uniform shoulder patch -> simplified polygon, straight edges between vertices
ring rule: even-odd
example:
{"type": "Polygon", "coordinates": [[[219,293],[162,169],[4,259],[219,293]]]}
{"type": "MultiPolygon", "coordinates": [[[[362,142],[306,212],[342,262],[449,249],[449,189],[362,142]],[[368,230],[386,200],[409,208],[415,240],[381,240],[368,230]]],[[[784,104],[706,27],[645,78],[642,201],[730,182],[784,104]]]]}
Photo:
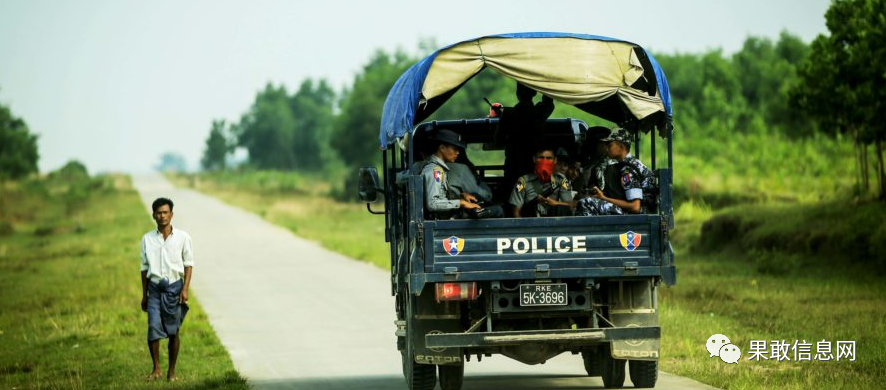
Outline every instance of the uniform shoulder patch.
{"type": "Polygon", "coordinates": [[[433,171],[433,175],[435,182],[440,183],[441,183],[443,176],[443,172],[442,168],[434,168],[433,171]]]}
{"type": "Polygon", "coordinates": [[[623,186],[627,186],[631,183],[632,177],[631,173],[628,171],[626,171],[622,173],[621,181],[623,186]]]}
{"type": "Polygon", "coordinates": [[[524,190],[525,186],[525,179],[522,177],[520,177],[517,182],[515,186],[515,188],[517,192],[521,192],[524,190]]]}

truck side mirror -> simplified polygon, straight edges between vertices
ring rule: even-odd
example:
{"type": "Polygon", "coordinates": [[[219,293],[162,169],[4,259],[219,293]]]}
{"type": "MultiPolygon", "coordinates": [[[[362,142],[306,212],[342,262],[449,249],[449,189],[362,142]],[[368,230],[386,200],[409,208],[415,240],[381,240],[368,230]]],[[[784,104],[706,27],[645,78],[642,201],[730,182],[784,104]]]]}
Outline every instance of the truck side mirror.
{"type": "Polygon", "coordinates": [[[358,193],[358,197],[361,202],[371,203],[375,203],[379,201],[378,192],[384,189],[378,184],[380,183],[377,171],[375,167],[364,167],[359,169],[358,193]]]}

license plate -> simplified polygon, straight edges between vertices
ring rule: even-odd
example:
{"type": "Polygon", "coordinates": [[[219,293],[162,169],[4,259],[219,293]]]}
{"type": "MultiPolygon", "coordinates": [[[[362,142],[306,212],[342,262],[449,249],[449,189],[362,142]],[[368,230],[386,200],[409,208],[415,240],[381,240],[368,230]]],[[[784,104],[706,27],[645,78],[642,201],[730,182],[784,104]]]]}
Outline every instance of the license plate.
{"type": "Polygon", "coordinates": [[[520,306],[558,306],[567,304],[567,286],[564,282],[560,284],[524,284],[520,285],[520,306]]]}

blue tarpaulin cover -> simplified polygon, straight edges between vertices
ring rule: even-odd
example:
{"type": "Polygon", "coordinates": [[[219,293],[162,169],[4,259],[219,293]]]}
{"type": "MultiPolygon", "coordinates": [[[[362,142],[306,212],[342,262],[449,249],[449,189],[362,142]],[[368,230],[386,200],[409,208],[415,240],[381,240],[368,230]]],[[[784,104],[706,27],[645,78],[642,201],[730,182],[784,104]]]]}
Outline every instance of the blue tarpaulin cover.
{"type": "Polygon", "coordinates": [[[385,148],[410,131],[418,120],[426,119],[443,101],[437,101],[430,109],[426,103],[435,99],[446,99],[466,81],[487,67],[549,96],[562,103],[575,105],[581,108],[612,97],[621,102],[634,119],[638,120],[662,111],[669,119],[672,115],[668,85],[664,73],[652,55],[633,43],[602,36],[579,34],[544,32],[493,35],[460,42],[440,49],[416,63],[400,76],[390,91],[385,102],[380,126],[380,145],[385,148]],[[635,47],[644,53],[654,72],[656,88],[654,95],[630,86],[644,75],[643,62],[638,58],[635,47]]]}

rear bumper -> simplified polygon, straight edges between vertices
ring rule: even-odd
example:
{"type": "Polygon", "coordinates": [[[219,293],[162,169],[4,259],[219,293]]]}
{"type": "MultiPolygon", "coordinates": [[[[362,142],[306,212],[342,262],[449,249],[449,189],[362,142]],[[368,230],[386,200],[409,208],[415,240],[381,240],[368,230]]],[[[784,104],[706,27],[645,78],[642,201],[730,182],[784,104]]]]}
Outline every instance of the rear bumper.
{"type": "Polygon", "coordinates": [[[620,340],[645,339],[660,339],[660,327],[607,328],[527,331],[488,332],[468,333],[450,333],[428,334],[424,337],[427,348],[450,348],[513,346],[527,344],[547,343],[552,344],[585,345],[591,345],[620,340]]]}

